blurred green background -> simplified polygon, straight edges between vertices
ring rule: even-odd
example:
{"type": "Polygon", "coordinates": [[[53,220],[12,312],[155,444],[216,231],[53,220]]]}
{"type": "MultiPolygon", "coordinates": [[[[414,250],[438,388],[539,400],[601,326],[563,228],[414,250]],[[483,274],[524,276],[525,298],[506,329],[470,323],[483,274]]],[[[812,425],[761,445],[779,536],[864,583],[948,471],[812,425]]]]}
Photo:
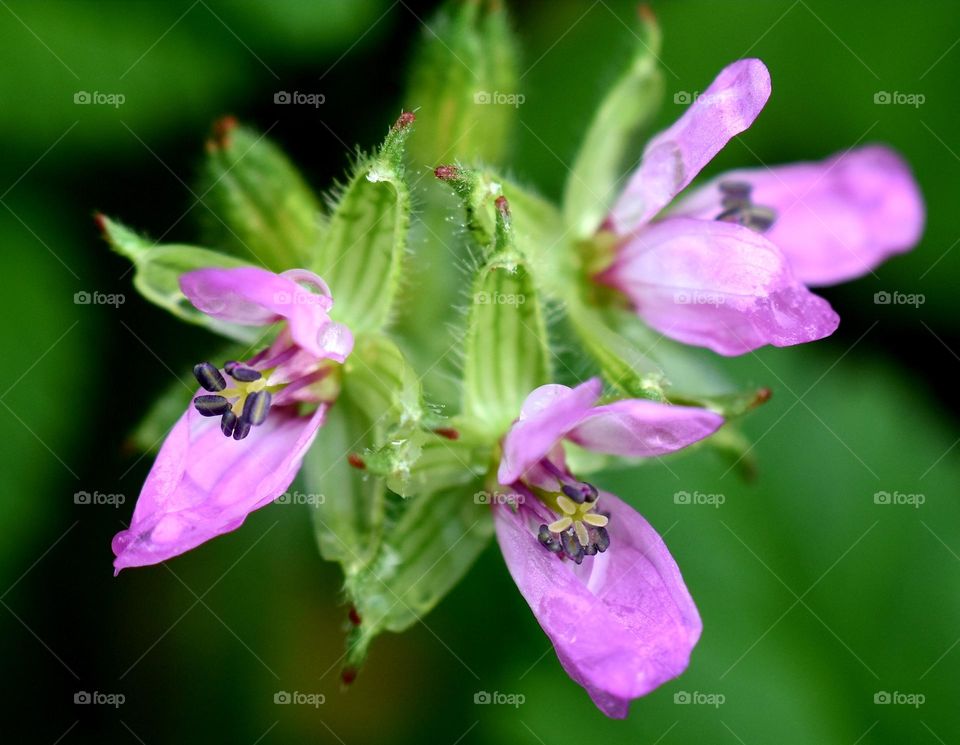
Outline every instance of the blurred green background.
{"type": "MultiPolygon", "coordinates": [[[[912,163],[928,204],[928,226],[922,245],[862,280],[825,292],[844,319],[839,332],[827,342],[721,362],[735,380],[774,388],[774,399],[746,421],[761,472],[749,485],[707,449],[599,479],[600,484],[627,497],[666,537],[704,617],[705,633],[686,675],[634,704],[627,722],[607,721],[565,675],[506,571],[495,544],[439,608],[406,635],[381,637],[359,679],[347,693],[338,688],[344,619],[337,569],[318,560],[306,506],[272,506],[251,516],[243,528],[169,564],[112,577],[110,539],[127,518],[150,461],[124,449],[126,435],[156,394],[204,354],[210,338],[173,320],[134,294],[125,262],[108,253],[90,217],[97,208],[166,240],[195,241],[204,208],[191,190],[210,121],[232,112],[281,143],[319,190],[344,173],[353,145],[372,146],[399,111],[407,63],[434,5],[376,0],[18,2],[0,1],[0,269],[9,298],[0,328],[5,374],[0,390],[0,513],[7,535],[0,545],[0,638],[5,671],[1,729],[7,742],[412,742],[812,743],[960,742],[960,508],[956,378],[960,368],[959,251],[960,116],[960,17],[954,3],[662,0],[653,4],[664,31],[667,97],[659,118],[664,125],[682,112],[673,94],[703,90],[722,65],[745,55],[762,57],[772,72],[775,94],[754,128],[730,145],[709,169],[818,158],[870,140],[890,143],[912,163]],[[276,90],[322,91],[327,103],[318,108],[273,105],[276,90]],[[921,307],[874,305],[873,294],[882,290],[924,294],[921,307]],[[280,690],[325,694],[323,706],[277,706],[273,695],[280,690]],[[122,707],[74,704],[78,691],[124,694],[122,707]],[[74,504],[77,491],[126,495],[122,507],[74,504]],[[120,307],[74,304],[80,291],[125,294],[120,307]],[[474,704],[478,691],[522,694],[520,707],[474,704]],[[724,495],[722,506],[674,504],[677,491],[724,495]],[[124,94],[121,106],[73,103],[79,91],[124,94]],[[920,106],[874,104],[880,91],[924,95],[920,106]],[[879,491],[923,496],[920,506],[874,503],[879,491]]],[[[522,44],[523,103],[510,172],[556,199],[592,109],[630,57],[635,8],[632,2],[515,2],[512,16],[522,44]]]]}

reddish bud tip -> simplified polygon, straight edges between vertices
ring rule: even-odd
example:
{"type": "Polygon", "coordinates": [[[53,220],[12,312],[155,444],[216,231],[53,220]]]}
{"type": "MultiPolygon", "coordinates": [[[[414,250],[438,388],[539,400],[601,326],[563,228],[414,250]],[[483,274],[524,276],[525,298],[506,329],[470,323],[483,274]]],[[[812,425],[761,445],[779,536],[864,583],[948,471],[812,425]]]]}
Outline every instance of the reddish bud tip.
{"type": "Polygon", "coordinates": [[[656,17],[650,5],[644,2],[639,5],[637,11],[642,22],[649,25],[656,24],[656,17]]]}
{"type": "Polygon", "coordinates": [[[399,131],[407,127],[415,121],[415,115],[411,112],[403,112],[393,125],[393,131],[399,131]]]}
{"type": "Polygon", "coordinates": [[[99,212],[94,212],[93,218],[95,223],[97,227],[101,233],[106,234],[107,230],[106,219],[103,213],[99,212]]]}
{"type": "Polygon", "coordinates": [[[764,387],[757,391],[754,399],[754,406],[760,405],[770,400],[772,396],[772,389],[768,387],[764,387]]]}
{"type": "Polygon", "coordinates": [[[459,436],[459,431],[453,428],[438,428],[433,430],[435,434],[450,440],[458,440],[460,435],[459,436]]]}
{"type": "Polygon", "coordinates": [[[455,166],[449,165],[442,165],[434,168],[434,174],[437,179],[444,181],[451,181],[460,177],[460,169],[455,166]]]}
{"type": "Polygon", "coordinates": [[[212,127],[212,136],[207,142],[207,147],[208,151],[214,151],[218,149],[226,149],[230,147],[231,143],[230,136],[239,124],[235,116],[230,115],[226,115],[215,121],[212,127]]]}
{"type": "Polygon", "coordinates": [[[351,605],[348,612],[348,617],[350,622],[355,626],[360,626],[362,622],[362,619],[357,610],[356,607],[351,605]]]}
{"type": "Polygon", "coordinates": [[[502,216],[506,219],[510,217],[510,209],[508,201],[505,196],[499,196],[495,201],[495,206],[502,216]]]}
{"type": "Polygon", "coordinates": [[[358,672],[356,668],[352,667],[346,667],[341,672],[341,681],[344,687],[351,685],[356,679],[358,672]]]}
{"type": "Polygon", "coordinates": [[[366,465],[364,461],[358,454],[350,453],[347,458],[349,464],[353,467],[362,470],[366,468],[366,465]]]}

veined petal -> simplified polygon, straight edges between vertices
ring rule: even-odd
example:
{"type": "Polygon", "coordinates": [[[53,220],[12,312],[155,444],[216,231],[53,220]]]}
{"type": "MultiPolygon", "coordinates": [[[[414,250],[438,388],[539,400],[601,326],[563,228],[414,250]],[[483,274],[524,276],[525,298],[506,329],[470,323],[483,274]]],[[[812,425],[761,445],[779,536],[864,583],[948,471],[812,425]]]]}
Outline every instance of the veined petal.
{"type": "Polygon", "coordinates": [[[772,168],[746,169],[728,172],[693,192],[671,210],[671,214],[713,219],[722,211],[719,184],[723,182],[742,182],[751,185],[751,199],[754,204],[775,209],[776,218],[772,228],[763,234],[784,252],[796,277],[807,285],[829,285],[855,278],[867,273],[891,256],[911,249],[920,240],[925,220],[923,199],[907,164],[896,152],[884,146],[874,145],[839,154],[820,162],[791,164],[772,168]]]}
{"type": "Polygon", "coordinates": [[[599,378],[593,378],[572,389],[561,385],[548,385],[537,388],[529,395],[523,405],[520,418],[514,423],[504,439],[502,456],[498,473],[499,483],[506,485],[515,482],[530,468],[544,458],[561,439],[586,416],[602,392],[602,383],[599,378]]]}
{"type": "Polygon", "coordinates": [[[210,539],[239,527],[250,512],[264,506],[283,493],[292,481],[324,418],[326,407],[321,405],[312,415],[298,416],[290,409],[275,410],[251,436],[239,441],[223,436],[218,419],[203,417],[191,406],[172,429],[162,447],[141,491],[129,529],[116,535],[113,540],[116,569],[158,563],[191,549],[210,539]]]}
{"type": "Polygon", "coordinates": [[[731,138],[749,128],[769,98],[771,88],[769,72],[759,59],[743,59],[728,65],[672,126],[652,139],[645,148],[640,164],[612,209],[609,219],[612,229],[619,235],[627,235],[639,229],[648,222],[697,176],[731,138]]]}
{"type": "Polygon", "coordinates": [[[724,422],[723,416],[702,408],[666,404],[642,399],[627,399],[594,408],[566,437],[587,449],[609,454],[633,457],[645,457],[661,455],[677,451],[714,433],[724,422]]]}
{"type": "Polygon", "coordinates": [[[180,279],[181,289],[192,304],[207,315],[237,324],[262,326],[286,319],[294,343],[318,357],[329,357],[342,360],[344,349],[352,349],[352,337],[344,327],[331,328],[328,312],[333,302],[322,279],[310,272],[298,270],[277,274],[254,266],[230,269],[203,269],[183,274],[180,279]],[[300,282],[309,282],[327,294],[311,292],[302,286],[300,282]],[[328,339],[332,331],[336,332],[333,339],[328,339]]]}
{"type": "Polygon", "coordinates": [[[571,678],[585,688],[595,703],[608,717],[625,718],[631,700],[644,695],[685,671],[702,629],[701,619],[673,559],[659,535],[637,512],[613,495],[601,493],[600,503],[610,514],[610,547],[606,552],[585,558],[581,566],[560,559],[540,546],[524,509],[517,513],[502,505],[494,509],[498,541],[513,579],[556,650],[560,662],[571,678]]]}
{"type": "Polygon", "coordinates": [[[738,224],[673,217],[651,224],[627,241],[621,248],[613,265],[596,279],[627,294],[643,320],[662,334],[684,343],[707,347],[722,355],[739,355],[765,345],[786,346],[820,339],[834,332],[840,319],[825,300],[811,293],[795,278],[782,252],[763,236],[738,224]]]}

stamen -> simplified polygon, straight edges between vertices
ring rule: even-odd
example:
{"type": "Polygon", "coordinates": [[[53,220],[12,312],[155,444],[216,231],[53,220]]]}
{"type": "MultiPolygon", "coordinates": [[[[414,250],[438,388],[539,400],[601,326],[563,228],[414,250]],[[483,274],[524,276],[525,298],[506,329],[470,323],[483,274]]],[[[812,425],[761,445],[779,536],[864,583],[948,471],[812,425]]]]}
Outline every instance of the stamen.
{"type": "Polygon", "coordinates": [[[590,528],[591,539],[593,543],[601,553],[607,550],[610,545],[610,538],[609,533],[605,527],[590,528]]]}
{"type": "Polygon", "coordinates": [[[564,553],[576,563],[581,564],[583,560],[584,554],[583,548],[579,542],[573,530],[569,529],[560,534],[560,540],[564,553]]]}
{"type": "Polygon", "coordinates": [[[261,378],[262,376],[260,372],[254,369],[237,364],[228,369],[227,372],[231,377],[240,382],[252,382],[261,378]]]}
{"type": "Polygon", "coordinates": [[[257,426],[263,423],[267,416],[271,403],[272,396],[270,392],[266,390],[261,390],[249,394],[245,400],[241,416],[241,420],[253,426],[257,426]]]}
{"type": "Polygon", "coordinates": [[[228,400],[222,396],[216,395],[200,395],[195,398],[193,403],[197,411],[203,416],[209,417],[214,416],[219,416],[230,409],[230,404],[228,400]]]}
{"type": "Polygon", "coordinates": [[[242,440],[248,436],[251,430],[251,424],[250,424],[241,418],[236,421],[232,436],[234,440],[242,440]]]}
{"type": "Polygon", "coordinates": [[[221,428],[222,432],[227,438],[232,436],[236,425],[238,421],[238,417],[231,411],[229,410],[223,414],[221,421],[221,428]]]}
{"type": "Polygon", "coordinates": [[[722,195],[721,205],[723,210],[715,219],[719,221],[739,224],[756,232],[763,233],[770,229],[776,220],[776,212],[770,208],[754,204],[751,199],[752,186],[744,182],[725,181],[718,184],[722,195]]]}
{"type": "Polygon", "coordinates": [[[193,373],[201,387],[208,391],[217,392],[224,390],[226,383],[223,377],[215,366],[209,362],[202,362],[194,366],[193,373]]]}
{"type": "Polygon", "coordinates": [[[553,553],[560,553],[562,550],[560,543],[553,535],[547,525],[541,524],[539,528],[538,537],[539,542],[546,548],[553,553]]]}

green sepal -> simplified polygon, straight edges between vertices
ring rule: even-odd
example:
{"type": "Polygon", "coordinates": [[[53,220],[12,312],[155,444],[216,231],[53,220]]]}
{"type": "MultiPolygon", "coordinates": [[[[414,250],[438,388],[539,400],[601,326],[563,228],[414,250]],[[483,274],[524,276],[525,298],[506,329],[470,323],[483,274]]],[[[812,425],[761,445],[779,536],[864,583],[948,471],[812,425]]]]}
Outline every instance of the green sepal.
{"type": "Polygon", "coordinates": [[[383,631],[402,632],[421,619],[462,579],[493,535],[493,522],[489,506],[478,504],[475,495],[483,489],[479,480],[466,485],[409,499],[393,496],[389,499],[386,519],[383,526],[383,540],[371,561],[347,573],[345,587],[348,600],[354,605],[359,622],[348,637],[347,667],[355,669],[362,664],[372,640],[383,631]]]}
{"type": "Polygon", "coordinates": [[[434,430],[416,430],[406,437],[391,441],[377,450],[362,455],[367,471],[385,478],[388,488],[403,497],[411,497],[465,484],[487,472],[493,458],[493,447],[489,441],[464,437],[462,433],[453,427],[434,430]]]}
{"type": "Polygon", "coordinates": [[[503,2],[499,0],[449,0],[428,23],[416,54],[404,102],[409,109],[418,111],[419,123],[418,130],[411,143],[411,161],[418,166],[431,166],[457,156],[469,162],[500,163],[507,153],[518,116],[520,97],[517,47],[503,2]]]}
{"type": "Polygon", "coordinates": [[[474,281],[468,320],[464,369],[464,416],[485,434],[495,440],[503,435],[520,412],[523,401],[532,390],[552,380],[549,342],[538,291],[527,262],[515,249],[509,204],[502,196],[497,201],[497,217],[494,247],[490,261],[480,269],[474,281]]]}
{"type": "Polygon", "coordinates": [[[109,244],[113,250],[131,260],[134,265],[134,286],[146,299],[183,320],[206,327],[219,334],[238,341],[251,342],[263,336],[263,329],[223,322],[205,314],[195,308],[182,293],[179,284],[180,275],[193,270],[213,267],[224,268],[248,267],[249,262],[214,250],[179,244],[158,245],[121,224],[99,214],[97,220],[109,244]]]}
{"type": "Polygon", "coordinates": [[[623,186],[623,170],[628,154],[637,141],[637,134],[650,125],[660,105],[664,90],[663,76],[658,66],[661,37],[659,28],[651,12],[645,6],[640,9],[641,33],[637,38],[636,51],[629,67],[603,99],[596,111],[566,182],[563,203],[563,212],[566,223],[572,228],[574,239],[589,237],[598,229],[623,186]]]}
{"type": "Polygon", "coordinates": [[[403,154],[406,140],[412,128],[413,115],[405,112],[392,127],[382,146],[372,156],[362,156],[353,168],[352,175],[332,207],[332,212],[321,244],[307,265],[329,284],[335,301],[331,314],[333,318],[348,325],[354,334],[381,329],[388,323],[400,281],[403,256],[406,249],[411,208],[409,190],[404,178],[403,154]]]}
{"type": "Polygon", "coordinates": [[[278,271],[306,266],[320,241],[322,215],[319,202],[301,175],[282,151],[264,135],[246,127],[238,126],[232,117],[225,117],[214,126],[214,135],[207,143],[207,155],[203,166],[199,192],[207,209],[202,214],[206,242],[253,263],[278,271]]]}

